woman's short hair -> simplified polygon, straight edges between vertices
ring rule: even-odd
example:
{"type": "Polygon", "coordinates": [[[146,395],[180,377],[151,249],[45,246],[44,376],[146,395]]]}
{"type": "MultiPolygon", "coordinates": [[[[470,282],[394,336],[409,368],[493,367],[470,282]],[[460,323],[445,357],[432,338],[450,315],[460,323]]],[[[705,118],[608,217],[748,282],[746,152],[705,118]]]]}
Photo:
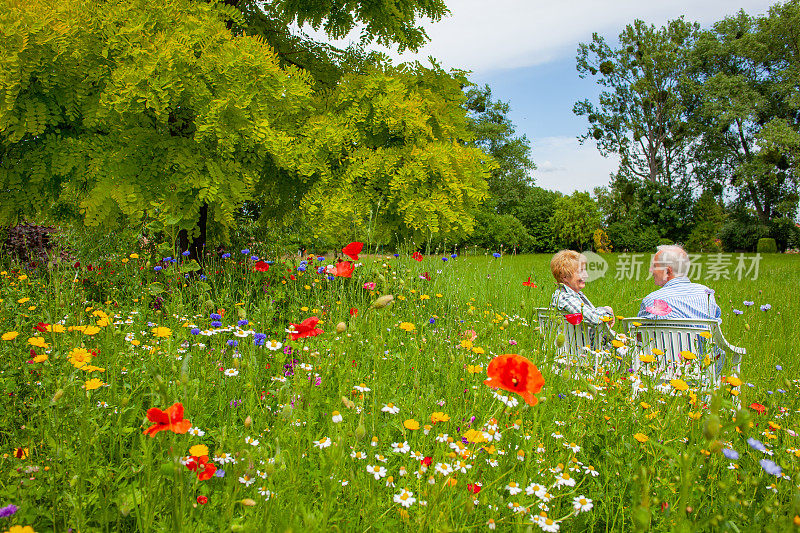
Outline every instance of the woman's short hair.
{"type": "Polygon", "coordinates": [[[551,271],[557,283],[562,283],[573,274],[580,269],[581,261],[585,261],[584,255],[572,250],[561,250],[554,255],[550,262],[551,271]]]}

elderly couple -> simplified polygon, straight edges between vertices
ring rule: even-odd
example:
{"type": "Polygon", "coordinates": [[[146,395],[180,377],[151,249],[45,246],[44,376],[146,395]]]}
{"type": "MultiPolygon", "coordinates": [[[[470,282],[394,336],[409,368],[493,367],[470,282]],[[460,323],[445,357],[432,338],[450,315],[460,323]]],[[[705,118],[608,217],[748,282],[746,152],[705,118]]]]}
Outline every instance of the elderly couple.
{"type": "MultiPolygon", "coordinates": [[[[650,270],[655,284],[661,288],[647,295],[642,301],[638,316],[644,318],[660,318],[664,319],[683,318],[715,319],[720,322],[721,310],[714,300],[713,291],[703,285],[690,282],[687,276],[690,265],[688,254],[682,247],[674,245],[660,246],[653,258],[650,270]]],[[[597,325],[602,321],[614,322],[614,312],[610,306],[595,307],[582,292],[587,280],[586,258],[577,252],[569,250],[562,250],[554,255],[551,261],[551,271],[558,285],[552,297],[551,307],[565,314],[581,313],[585,322],[590,325],[597,325]]]]}

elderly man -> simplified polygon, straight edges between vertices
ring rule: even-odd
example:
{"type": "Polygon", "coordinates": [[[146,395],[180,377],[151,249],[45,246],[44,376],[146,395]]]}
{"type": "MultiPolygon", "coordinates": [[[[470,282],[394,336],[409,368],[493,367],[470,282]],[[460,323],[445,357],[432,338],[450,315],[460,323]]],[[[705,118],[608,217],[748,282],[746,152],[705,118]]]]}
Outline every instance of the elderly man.
{"type": "Polygon", "coordinates": [[[691,282],[687,276],[690,266],[690,261],[687,253],[682,247],[674,245],[658,246],[650,268],[654,283],[661,288],[649,294],[643,299],[638,316],[643,318],[658,319],[692,318],[721,320],[721,309],[716,303],[714,297],[714,291],[703,285],[691,282]]]}

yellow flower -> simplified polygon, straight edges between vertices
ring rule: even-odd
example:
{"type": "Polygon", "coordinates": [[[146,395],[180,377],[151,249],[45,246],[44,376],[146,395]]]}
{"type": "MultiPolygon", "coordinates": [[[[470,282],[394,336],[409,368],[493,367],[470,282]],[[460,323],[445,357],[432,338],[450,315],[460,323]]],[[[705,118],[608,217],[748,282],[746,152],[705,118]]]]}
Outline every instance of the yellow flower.
{"type": "Polygon", "coordinates": [[[64,325],[60,324],[53,324],[46,326],[46,331],[49,332],[62,333],[66,330],[65,329],[64,325]]]}
{"type": "Polygon", "coordinates": [[[640,358],[641,362],[646,363],[651,363],[655,362],[655,359],[653,355],[648,354],[646,355],[641,355],[640,358]]]}
{"type": "Polygon", "coordinates": [[[612,346],[616,348],[620,348],[624,346],[624,343],[618,340],[614,339],[613,341],[612,339],[612,346]]]}
{"type": "Polygon", "coordinates": [[[680,379],[671,379],[670,382],[671,386],[677,390],[681,391],[685,391],[688,390],[688,386],[685,381],[684,381],[680,379]]]}
{"type": "Polygon", "coordinates": [[[403,424],[406,429],[411,430],[418,430],[420,427],[420,423],[413,419],[406,419],[403,424]]]}
{"type": "Polygon", "coordinates": [[[197,457],[207,456],[209,452],[208,446],[201,444],[191,446],[189,450],[189,455],[197,457]]]}
{"type": "Polygon", "coordinates": [[[27,297],[23,297],[17,301],[19,304],[23,304],[31,300],[27,297]]]}
{"type": "Polygon", "coordinates": [[[84,335],[93,335],[97,334],[101,330],[98,326],[87,325],[83,331],[84,335]]]}
{"type": "Polygon", "coordinates": [[[155,337],[164,338],[170,337],[172,332],[170,328],[160,326],[152,329],[152,333],[155,337]]]}
{"type": "Polygon", "coordinates": [[[0,338],[4,341],[9,341],[14,339],[20,334],[16,331],[11,331],[4,333],[0,338]]]}
{"type": "Polygon", "coordinates": [[[421,296],[420,294],[420,300],[426,300],[430,299],[430,296],[426,294],[422,294],[421,296]]]}
{"type": "Polygon", "coordinates": [[[96,325],[99,327],[107,327],[110,323],[108,317],[104,317],[96,321],[96,325]]]}
{"type": "Polygon", "coordinates": [[[467,365],[467,371],[472,374],[482,373],[484,371],[483,370],[482,366],[474,365],[467,365]]]}
{"type": "Polygon", "coordinates": [[[468,340],[462,340],[460,344],[462,348],[469,349],[467,350],[472,349],[473,345],[472,341],[468,340]]]}
{"type": "Polygon", "coordinates": [[[71,364],[77,368],[81,368],[86,365],[91,361],[91,355],[86,349],[82,348],[74,348],[69,355],[69,360],[71,364]]]}
{"type": "Polygon", "coordinates": [[[654,348],[650,350],[654,355],[659,356],[664,355],[664,352],[661,350],[657,348],[654,348]]]}
{"type": "Polygon", "coordinates": [[[132,259],[138,259],[139,257],[140,256],[136,253],[132,253],[128,256],[132,259]]]}
{"type": "Polygon", "coordinates": [[[640,404],[643,409],[649,409],[651,407],[650,404],[649,404],[645,402],[641,402],[640,404]]]}
{"type": "Polygon", "coordinates": [[[401,322],[399,326],[399,328],[405,331],[410,332],[415,330],[415,326],[413,323],[407,322],[401,322]]]}
{"type": "Polygon", "coordinates": [[[444,296],[440,293],[437,293],[436,296],[437,298],[441,298],[444,296]]]}
{"type": "Polygon", "coordinates": [[[636,327],[640,327],[642,324],[638,322],[631,322],[631,326],[636,327]]]}
{"type": "Polygon", "coordinates": [[[442,412],[434,412],[431,416],[431,422],[435,424],[435,423],[440,422],[445,422],[450,420],[450,416],[442,412]]]}
{"type": "Polygon", "coordinates": [[[124,264],[128,262],[129,260],[128,258],[124,258],[120,261],[124,264]]]}
{"type": "Polygon", "coordinates": [[[471,443],[477,443],[488,442],[483,432],[475,429],[471,429],[465,432],[463,436],[471,443]]]}
{"type": "Polygon", "coordinates": [[[689,417],[694,420],[698,420],[701,418],[702,414],[699,412],[694,412],[690,411],[688,414],[689,417]]]}
{"type": "Polygon", "coordinates": [[[633,435],[635,439],[641,443],[645,443],[649,440],[648,436],[642,433],[637,433],[633,435]]]}
{"type": "Polygon", "coordinates": [[[45,361],[49,358],[47,354],[38,354],[33,358],[33,362],[36,363],[40,363],[45,361]]]}
{"type": "Polygon", "coordinates": [[[712,336],[710,332],[706,331],[705,331],[698,334],[702,337],[703,337],[707,339],[711,339],[712,336]]]}
{"type": "Polygon", "coordinates": [[[43,337],[37,337],[39,336],[35,337],[32,337],[28,339],[28,343],[33,346],[45,349],[50,347],[49,346],[45,341],[43,337]]]}
{"type": "Polygon", "coordinates": [[[105,385],[105,384],[101,379],[97,378],[93,378],[85,381],[84,387],[87,391],[96,389],[101,387],[105,385]]]}
{"type": "Polygon", "coordinates": [[[693,360],[697,357],[693,352],[686,350],[680,352],[680,354],[684,359],[689,360],[693,360]]]}
{"type": "Polygon", "coordinates": [[[483,348],[479,347],[473,347],[471,351],[477,354],[484,354],[485,352],[483,348]]]}
{"type": "Polygon", "coordinates": [[[730,376],[727,380],[729,384],[735,387],[741,386],[743,381],[739,378],[735,376],[730,376]]]}
{"type": "Polygon", "coordinates": [[[9,527],[11,528],[4,533],[35,533],[34,529],[30,526],[25,526],[16,525],[9,527]]]}
{"type": "Polygon", "coordinates": [[[101,372],[105,372],[105,368],[99,367],[92,365],[87,365],[80,368],[85,372],[92,372],[96,371],[101,372]]]}

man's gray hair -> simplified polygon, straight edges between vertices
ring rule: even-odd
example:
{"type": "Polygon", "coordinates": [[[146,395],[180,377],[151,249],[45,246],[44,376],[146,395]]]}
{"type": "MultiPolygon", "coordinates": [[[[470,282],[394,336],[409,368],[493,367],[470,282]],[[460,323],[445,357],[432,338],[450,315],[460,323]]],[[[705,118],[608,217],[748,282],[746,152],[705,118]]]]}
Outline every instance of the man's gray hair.
{"type": "Polygon", "coordinates": [[[664,268],[671,267],[675,277],[686,277],[690,269],[690,260],[687,252],[680,245],[659,245],[656,254],[659,260],[655,261],[655,255],[654,257],[655,265],[664,268]]]}

